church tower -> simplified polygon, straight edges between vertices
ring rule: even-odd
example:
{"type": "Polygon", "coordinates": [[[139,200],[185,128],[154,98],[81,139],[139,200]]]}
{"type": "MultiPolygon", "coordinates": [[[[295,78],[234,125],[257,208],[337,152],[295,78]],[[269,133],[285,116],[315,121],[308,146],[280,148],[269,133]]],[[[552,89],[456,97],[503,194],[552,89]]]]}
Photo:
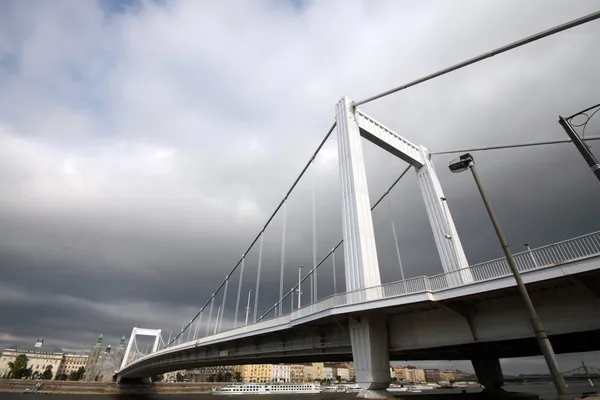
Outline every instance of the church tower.
{"type": "Polygon", "coordinates": [[[85,375],[84,381],[94,381],[96,374],[97,365],[98,361],[101,351],[103,335],[101,333],[95,345],[91,350],[86,363],[85,368],[85,375]]]}

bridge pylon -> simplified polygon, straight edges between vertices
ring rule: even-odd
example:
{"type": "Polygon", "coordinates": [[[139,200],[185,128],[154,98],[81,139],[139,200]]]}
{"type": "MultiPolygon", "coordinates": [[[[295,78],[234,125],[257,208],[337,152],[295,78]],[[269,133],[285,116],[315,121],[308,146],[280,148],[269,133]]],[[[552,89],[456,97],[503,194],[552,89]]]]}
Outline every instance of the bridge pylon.
{"type": "MultiPolygon", "coordinates": [[[[361,137],[366,139],[415,167],[440,258],[444,272],[454,272],[446,275],[448,286],[455,286],[473,281],[467,260],[438,179],[425,147],[415,145],[360,111],[344,96],[336,106],[336,116],[339,170],[342,193],[343,229],[346,289],[350,292],[359,291],[361,301],[377,300],[383,296],[381,282],[361,137]]],[[[389,385],[389,354],[381,349],[387,347],[387,328],[382,320],[371,317],[362,317],[357,320],[351,320],[349,327],[357,382],[363,390],[358,397],[378,397],[385,394],[372,391],[384,391],[389,385]]]]}

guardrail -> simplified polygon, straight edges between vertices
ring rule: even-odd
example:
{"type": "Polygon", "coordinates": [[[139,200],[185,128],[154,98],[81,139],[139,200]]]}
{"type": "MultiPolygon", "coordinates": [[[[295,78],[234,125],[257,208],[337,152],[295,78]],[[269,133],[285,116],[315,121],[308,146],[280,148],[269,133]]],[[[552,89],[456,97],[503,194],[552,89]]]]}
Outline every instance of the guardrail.
{"type": "MultiPolygon", "coordinates": [[[[499,258],[467,267],[463,269],[444,273],[429,277],[425,276],[416,277],[349,292],[332,295],[314,303],[304,306],[289,313],[237,328],[192,341],[198,346],[236,335],[266,329],[291,322],[323,311],[342,306],[361,303],[388,298],[400,297],[422,293],[431,293],[506,277],[512,274],[505,258],[499,258]]],[[[514,254],[519,271],[524,272],[541,269],[592,257],[600,256],[600,231],[592,233],[541,247],[514,254]]],[[[172,351],[181,348],[189,348],[189,342],[164,349],[172,351]]],[[[128,365],[134,364],[143,360],[147,356],[128,365]]]]}

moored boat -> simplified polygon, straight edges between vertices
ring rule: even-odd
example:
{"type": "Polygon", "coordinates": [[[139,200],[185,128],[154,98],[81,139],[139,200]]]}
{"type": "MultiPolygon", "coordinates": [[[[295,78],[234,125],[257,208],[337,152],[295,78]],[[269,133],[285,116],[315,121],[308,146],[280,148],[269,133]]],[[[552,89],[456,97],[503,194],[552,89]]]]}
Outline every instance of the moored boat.
{"type": "Polygon", "coordinates": [[[210,392],[215,395],[245,395],[256,394],[260,395],[273,394],[316,394],[321,393],[321,386],[311,383],[301,384],[303,383],[278,383],[274,384],[260,383],[248,383],[246,384],[224,386],[219,388],[215,388],[210,392]]]}

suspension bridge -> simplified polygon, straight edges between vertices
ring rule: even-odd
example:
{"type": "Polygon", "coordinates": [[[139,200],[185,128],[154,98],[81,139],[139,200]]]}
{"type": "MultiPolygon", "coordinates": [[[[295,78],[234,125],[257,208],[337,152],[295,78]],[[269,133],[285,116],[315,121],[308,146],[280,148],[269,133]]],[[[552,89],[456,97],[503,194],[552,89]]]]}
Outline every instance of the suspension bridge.
{"type": "MultiPolygon", "coordinates": [[[[415,144],[357,108],[382,96],[375,96],[362,102],[354,102],[344,96],[337,104],[335,121],[290,188],[246,250],[196,314],[165,341],[161,330],[134,328],[118,376],[119,380],[140,380],[156,373],[201,366],[275,362],[354,361],[357,381],[365,391],[385,390],[389,384],[389,360],[463,359],[472,361],[479,380],[494,385],[503,379],[498,359],[541,354],[527,314],[523,309],[509,262],[505,258],[469,265],[446,198],[432,162],[433,152],[421,144],[415,144]],[[405,277],[394,219],[390,220],[401,280],[382,284],[373,223],[372,212],[383,203],[397,184],[412,169],[416,175],[443,272],[432,276],[405,277]],[[298,281],[289,287],[290,264],[286,239],[291,232],[288,226],[288,207],[292,194],[335,132],[342,203],[342,238],[332,244],[329,250],[318,259],[315,190],[311,196],[311,264],[298,269],[298,281]],[[367,140],[408,164],[399,176],[376,202],[370,200],[361,139],[367,140]],[[265,265],[265,234],[277,217],[281,221],[278,296],[272,307],[260,310],[262,272],[265,265]],[[331,270],[333,294],[324,295],[322,275],[325,269],[331,270]],[[257,267],[247,296],[242,290],[251,263],[257,267]],[[153,336],[153,344],[143,351],[138,348],[136,336],[153,336]],[[249,261],[251,252],[257,253],[256,260],[249,261]]],[[[600,235],[600,231],[514,254],[517,269],[521,273],[557,353],[600,350],[600,343],[595,339],[600,332],[600,320],[595,318],[600,290],[600,235]]],[[[600,17],[600,12],[522,40],[395,89],[383,95],[399,91],[473,63],[600,17]]],[[[524,144],[530,146],[571,141],[554,141],[524,144]]]]}

